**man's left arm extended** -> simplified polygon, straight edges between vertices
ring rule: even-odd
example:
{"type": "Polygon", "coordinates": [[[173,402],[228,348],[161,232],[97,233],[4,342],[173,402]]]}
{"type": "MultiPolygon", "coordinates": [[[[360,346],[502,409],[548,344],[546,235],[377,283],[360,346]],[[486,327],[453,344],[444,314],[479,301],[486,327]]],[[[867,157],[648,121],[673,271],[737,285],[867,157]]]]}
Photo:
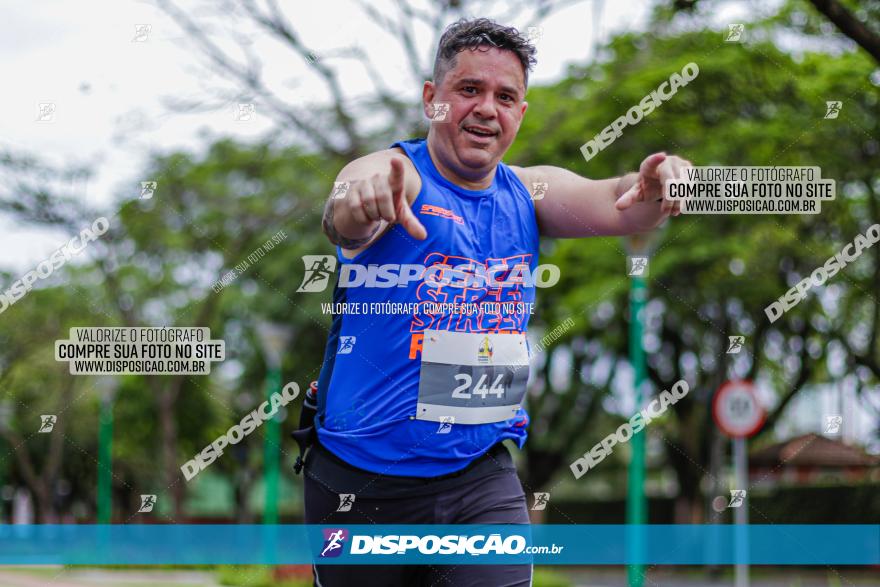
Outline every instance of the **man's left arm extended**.
{"type": "Polygon", "coordinates": [[[546,184],[545,197],[535,200],[536,215],[541,234],[545,236],[565,238],[595,236],[617,236],[645,232],[657,227],[669,214],[678,215],[680,203],[666,200],[666,180],[686,178],[684,169],[691,166],[690,162],[676,156],[657,153],[648,157],[641,163],[639,171],[616,178],[601,180],[590,180],[560,167],[540,166],[513,169],[530,191],[534,191],[534,184],[546,184]]]}

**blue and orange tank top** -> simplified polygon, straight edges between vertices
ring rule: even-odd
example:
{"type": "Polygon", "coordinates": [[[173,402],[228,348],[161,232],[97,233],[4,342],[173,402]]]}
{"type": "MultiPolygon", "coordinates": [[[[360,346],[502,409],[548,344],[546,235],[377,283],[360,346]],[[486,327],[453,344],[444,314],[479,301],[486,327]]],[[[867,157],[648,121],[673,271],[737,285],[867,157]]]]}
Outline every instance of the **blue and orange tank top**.
{"type": "Polygon", "coordinates": [[[320,390],[316,426],[320,443],[350,465],[384,475],[434,477],[462,469],[500,440],[513,439],[521,449],[526,439],[528,417],[522,405],[528,377],[528,350],[525,334],[535,294],[534,282],[522,276],[535,273],[538,263],[539,235],[533,203],[525,186],[507,165],[499,163],[491,186],[483,190],[467,190],[442,177],[431,159],[425,139],[413,139],[392,144],[404,150],[420,174],[422,187],[411,207],[427,231],[426,241],[415,240],[398,224],[351,260],[336,251],[341,270],[352,264],[373,268],[373,274],[391,275],[401,266],[424,266],[422,277],[391,287],[340,286],[339,275],[334,290],[334,304],[344,303],[361,311],[334,315],[318,386],[320,390]]]}

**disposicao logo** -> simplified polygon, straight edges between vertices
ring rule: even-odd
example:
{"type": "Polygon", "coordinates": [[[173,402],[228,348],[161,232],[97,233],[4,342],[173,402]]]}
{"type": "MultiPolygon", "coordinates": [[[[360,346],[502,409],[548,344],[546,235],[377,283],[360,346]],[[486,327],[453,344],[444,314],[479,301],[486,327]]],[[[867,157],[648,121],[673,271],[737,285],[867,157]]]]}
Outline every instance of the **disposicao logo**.
{"type": "Polygon", "coordinates": [[[349,535],[347,530],[343,529],[323,529],[324,539],[323,547],[319,557],[324,558],[338,557],[344,551],[344,544],[349,535]]]}

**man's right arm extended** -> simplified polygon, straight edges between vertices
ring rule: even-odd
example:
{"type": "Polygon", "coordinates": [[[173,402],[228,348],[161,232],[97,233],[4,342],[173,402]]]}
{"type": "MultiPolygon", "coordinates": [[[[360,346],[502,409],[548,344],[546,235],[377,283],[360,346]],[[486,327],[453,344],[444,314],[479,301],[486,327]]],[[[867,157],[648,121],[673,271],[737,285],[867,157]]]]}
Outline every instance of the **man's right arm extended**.
{"type": "Polygon", "coordinates": [[[357,252],[366,248],[381,234],[388,225],[397,222],[414,238],[421,240],[426,237],[426,230],[412,211],[411,204],[421,188],[421,181],[412,163],[404,156],[393,149],[374,153],[358,159],[345,166],[338,175],[336,181],[350,183],[344,195],[333,193],[326,203],[322,224],[324,232],[332,243],[349,250],[357,252]]]}

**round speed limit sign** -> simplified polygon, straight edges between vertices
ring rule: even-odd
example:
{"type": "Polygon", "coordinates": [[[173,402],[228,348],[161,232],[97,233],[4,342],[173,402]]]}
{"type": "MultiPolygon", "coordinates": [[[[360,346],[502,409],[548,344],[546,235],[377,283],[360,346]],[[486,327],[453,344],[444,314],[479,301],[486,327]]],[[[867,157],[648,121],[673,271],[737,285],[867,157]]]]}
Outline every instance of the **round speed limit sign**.
{"type": "Polygon", "coordinates": [[[746,438],[755,434],[763,425],[766,415],[764,410],[757,400],[756,387],[749,381],[738,380],[725,382],[716,392],[713,402],[713,417],[720,430],[729,437],[736,438],[746,438]]]}

